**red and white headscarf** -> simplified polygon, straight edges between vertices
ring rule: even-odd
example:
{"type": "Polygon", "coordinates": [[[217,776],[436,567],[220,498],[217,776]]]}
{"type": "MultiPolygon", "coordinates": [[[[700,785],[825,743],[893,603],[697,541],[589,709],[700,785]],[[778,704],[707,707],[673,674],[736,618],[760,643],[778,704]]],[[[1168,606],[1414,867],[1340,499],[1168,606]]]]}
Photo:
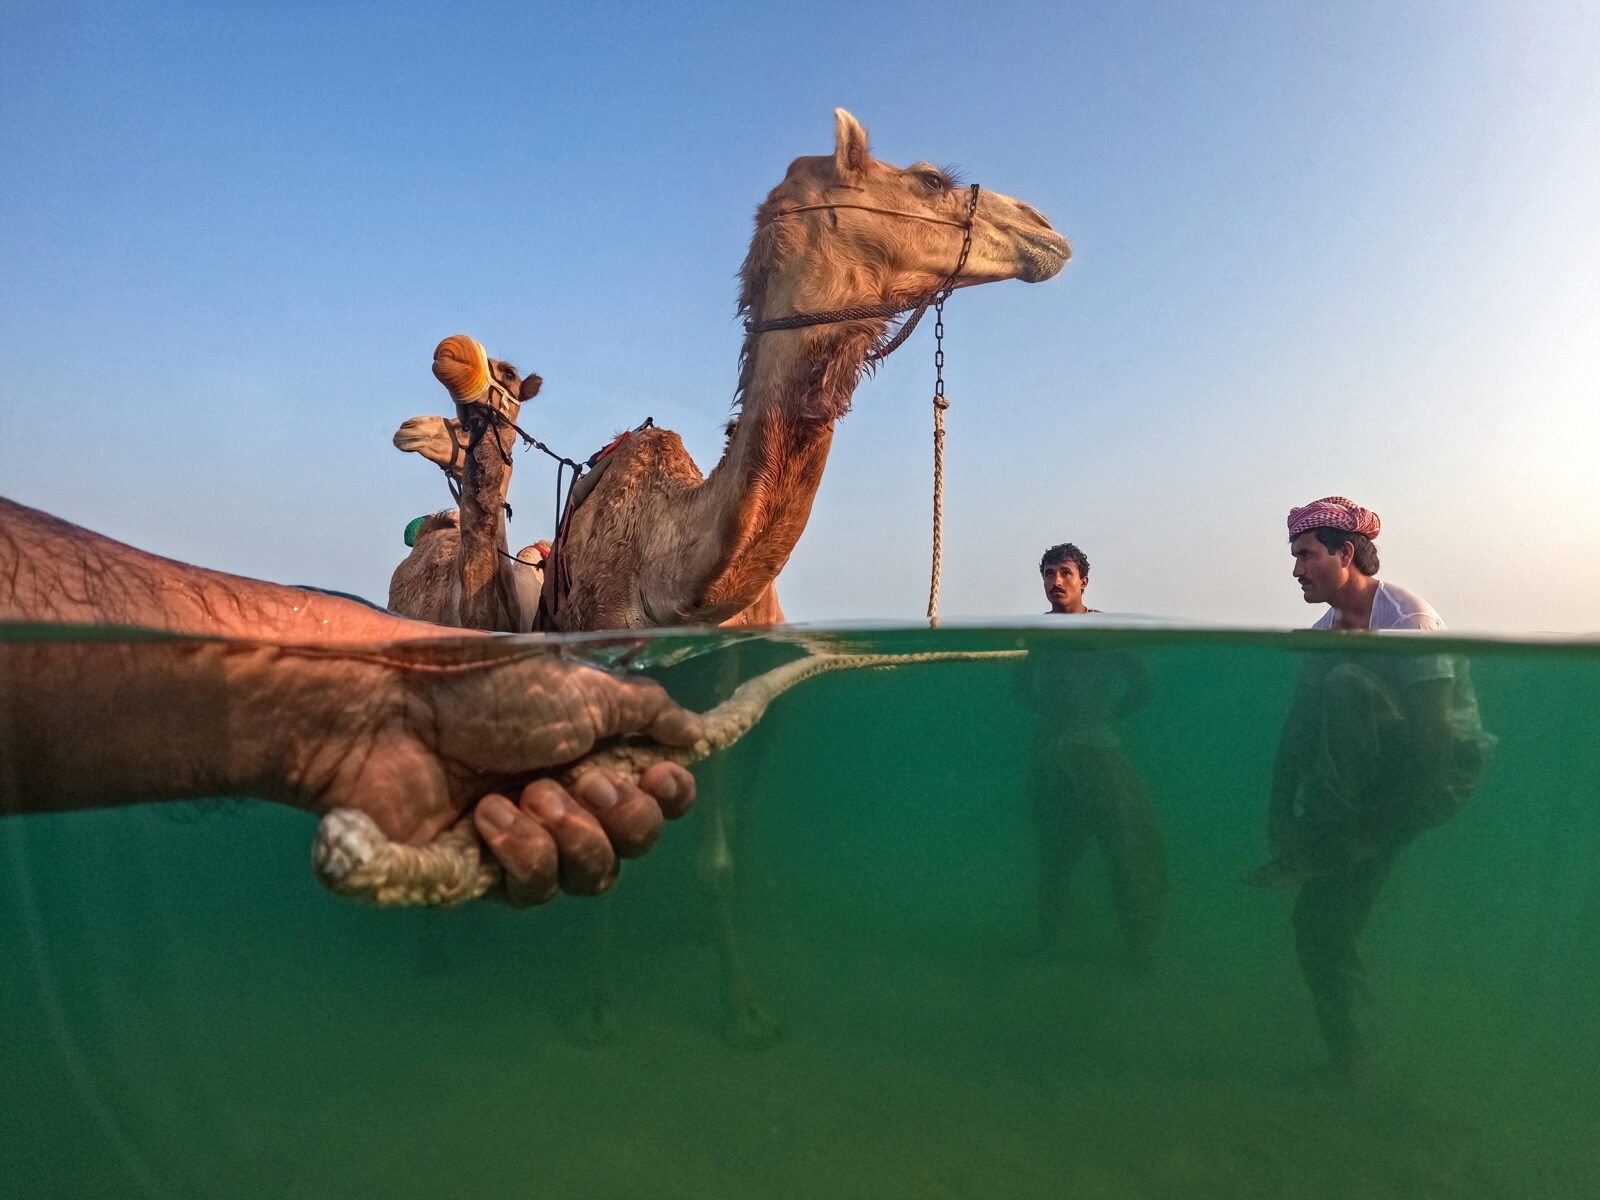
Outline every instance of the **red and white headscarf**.
{"type": "Polygon", "coordinates": [[[1289,536],[1291,540],[1310,529],[1328,527],[1361,534],[1369,538],[1377,538],[1382,525],[1377,514],[1342,496],[1331,496],[1319,499],[1303,507],[1292,508],[1288,516],[1289,536]]]}

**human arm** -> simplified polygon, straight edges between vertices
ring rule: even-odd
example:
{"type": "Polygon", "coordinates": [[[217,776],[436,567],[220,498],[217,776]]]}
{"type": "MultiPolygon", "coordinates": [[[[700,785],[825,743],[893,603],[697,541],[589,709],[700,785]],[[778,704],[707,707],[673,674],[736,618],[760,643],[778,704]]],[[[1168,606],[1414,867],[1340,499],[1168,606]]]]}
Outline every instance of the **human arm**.
{"type": "Polygon", "coordinates": [[[152,626],[228,637],[87,636],[0,641],[0,813],[56,812],[89,806],[212,795],[253,795],[322,813],[336,806],[364,810],[392,839],[422,844],[467,814],[508,872],[508,898],[525,903],[547,899],[555,890],[602,891],[615,879],[617,860],[649,849],[665,818],[685,812],[695,797],[693,776],[675,764],[661,763],[635,785],[592,773],[565,790],[537,773],[574,761],[603,739],[638,732],[674,746],[694,741],[698,723],[649,680],[622,678],[554,658],[545,649],[394,618],[356,603],[208,571],[148,555],[20,506],[0,500],[0,621],[152,626]]]}
{"type": "Polygon", "coordinates": [[[249,640],[145,639],[0,643],[0,814],[53,812],[143,801],[219,795],[252,795],[322,814],[336,807],[362,810],[393,840],[423,844],[468,815],[508,873],[507,896],[517,903],[540,903],[561,887],[579,893],[603,892],[616,877],[619,859],[644,853],[658,837],[663,818],[680,816],[694,802],[694,778],[675,764],[661,763],[636,785],[592,773],[567,791],[538,773],[575,761],[606,738],[637,732],[674,746],[693,742],[698,722],[649,680],[622,678],[552,657],[542,649],[488,639],[402,643],[370,647],[294,647],[249,640]]]}
{"type": "Polygon", "coordinates": [[[1403,795],[1420,797],[1444,783],[1451,774],[1451,759],[1454,748],[1451,726],[1451,704],[1453,678],[1446,676],[1423,679],[1402,688],[1400,699],[1410,733],[1407,752],[1401,764],[1403,795]]]}
{"type": "Polygon", "coordinates": [[[1299,786],[1314,753],[1318,734],[1317,723],[1319,690],[1310,670],[1303,668],[1280,735],[1273,762],[1268,805],[1268,845],[1273,858],[1284,859],[1293,852],[1292,833],[1296,817],[1295,806],[1299,786]]]}
{"type": "Polygon", "coordinates": [[[343,598],[206,569],[146,552],[0,497],[0,621],[131,627],[216,637],[240,637],[292,642],[340,642],[461,636],[464,632],[395,616],[343,598]]]}

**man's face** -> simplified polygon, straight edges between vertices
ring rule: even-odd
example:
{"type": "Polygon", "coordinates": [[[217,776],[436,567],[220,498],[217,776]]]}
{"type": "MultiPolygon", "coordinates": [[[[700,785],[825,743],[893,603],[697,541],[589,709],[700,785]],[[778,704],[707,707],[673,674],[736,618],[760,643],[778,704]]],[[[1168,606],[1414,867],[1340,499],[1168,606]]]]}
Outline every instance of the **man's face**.
{"type": "Polygon", "coordinates": [[[1308,531],[1297,536],[1289,545],[1294,561],[1293,576],[1301,587],[1304,600],[1309,604],[1331,604],[1348,578],[1353,551],[1348,543],[1343,544],[1338,552],[1330,552],[1316,537],[1314,533],[1308,531]]]}
{"type": "Polygon", "coordinates": [[[1080,612],[1083,607],[1082,598],[1085,582],[1075,562],[1068,561],[1063,563],[1048,565],[1040,569],[1043,586],[1052,611],[1058,613],[1080,612]]]}

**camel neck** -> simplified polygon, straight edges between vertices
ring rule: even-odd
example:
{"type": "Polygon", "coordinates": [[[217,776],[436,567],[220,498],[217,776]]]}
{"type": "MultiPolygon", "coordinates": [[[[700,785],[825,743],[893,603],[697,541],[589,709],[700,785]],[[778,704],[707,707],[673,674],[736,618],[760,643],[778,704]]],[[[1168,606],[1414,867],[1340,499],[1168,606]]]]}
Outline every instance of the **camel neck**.
{"type": "Polygon", "coordinates": [[[732,615],[751,603],[781,571],[805,527],[826,463],[836,420],[847,411],[867,353],[877,332],[858,325],[768,333],[747,340],[741,377],[742,404],[722,459],[697,492],[695,526],[719,531],[720,541],[709,551],[699,607],[732,615]]]}
{"type": "MultiPolygon", "coordinates": [[[[461,481],[460,533],[457,552],[456,572],[460,595],[458,616],[464,627],[517,630],[520,611],[505,563],[508,556],[502,513],[511,475],[510,456],[516,437],[505,421],[495,420],[480,406],[458,406],[458,415],[470,439],[461,481]]],[[[515,421],[519,413],[513,409],[508,420],[515,421]]]]}

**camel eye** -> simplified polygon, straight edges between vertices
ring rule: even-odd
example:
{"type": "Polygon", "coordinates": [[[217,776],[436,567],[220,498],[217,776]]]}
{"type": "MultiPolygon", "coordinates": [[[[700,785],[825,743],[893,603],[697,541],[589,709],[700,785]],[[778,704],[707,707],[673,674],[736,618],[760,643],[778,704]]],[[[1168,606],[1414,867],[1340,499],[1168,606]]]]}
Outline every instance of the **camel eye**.
{"type": "Polygon", "coordinates": [[[942,191],[947,189],[949,185],[947,179],[939,172],[928,170],[916,171],[917,179],[931,191],[942,191]]]}

